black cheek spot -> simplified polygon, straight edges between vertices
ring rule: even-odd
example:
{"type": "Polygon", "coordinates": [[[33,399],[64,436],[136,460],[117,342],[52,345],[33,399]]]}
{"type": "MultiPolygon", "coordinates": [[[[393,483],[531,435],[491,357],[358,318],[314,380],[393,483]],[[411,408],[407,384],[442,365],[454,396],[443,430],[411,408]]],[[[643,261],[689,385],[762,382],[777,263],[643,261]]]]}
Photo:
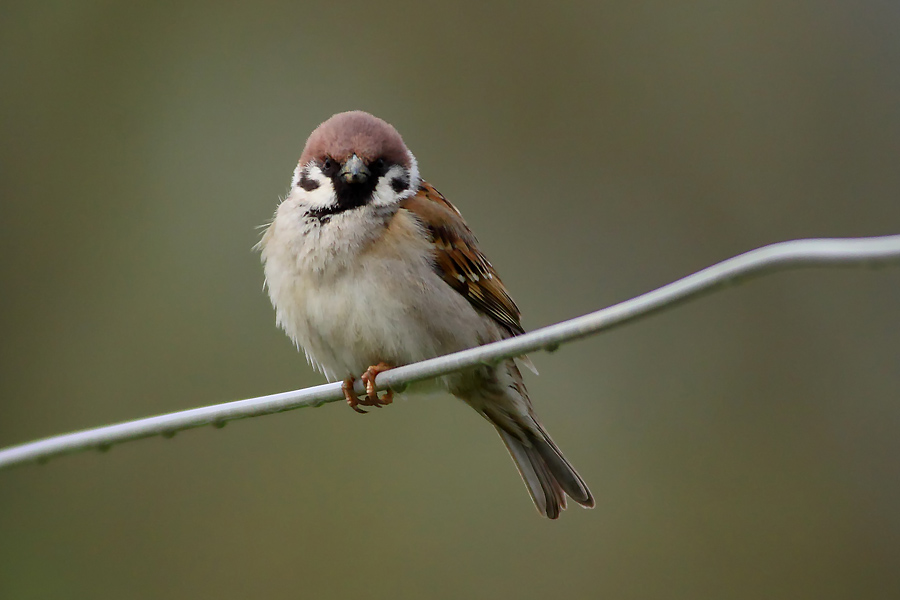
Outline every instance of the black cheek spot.
{"type": "Polygon", "coordinates": [[[304,173],[301,177],[299,181],[300,187],[307,191],[313,191],[319,187],[319,183],[311,179],[304,173]]]}
{"type": "Polygon", "coordinates": [[[394,177],[391,181],[391,186],[393,190],[397,193],[401,193],[409,188],[409,181],[408,177],[404,176],[400,176],[398,177],[394,177]]]}

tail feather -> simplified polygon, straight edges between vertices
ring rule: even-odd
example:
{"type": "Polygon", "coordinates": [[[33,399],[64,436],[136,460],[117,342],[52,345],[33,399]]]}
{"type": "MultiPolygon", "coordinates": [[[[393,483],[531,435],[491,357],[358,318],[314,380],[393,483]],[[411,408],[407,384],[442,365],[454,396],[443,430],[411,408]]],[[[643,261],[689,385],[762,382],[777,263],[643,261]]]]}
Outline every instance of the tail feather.
{"type": "Polygon", "coordinates": [[[563,456],[553,441],[538,424],[536,433],[528,432],[524,441],[497,425],[497,431],[508,449],[539,512],[550,519],[556,519],[565,508],[567,495],[582,506],[590,508],[594,506],[594,499],[583,480],[563,456]]]}
{"type": "Polygon", "coordinates": [[[553,475],[565,493],[580,505],[590,508],[594,506],[594,499],[588,487],[574,468],[567,460],[553,441],[542,428],[539,429],[542,437],[535,445],[540,455],[544,460],[549,470],[553,475]]]}
{"type": "Polygon", "coordinates": [[[505,444],[527,488],[536,507],[542,515],[555,520],[566,506],[565,495],[559,485],[549,472],[545,463],[535,449],[524,445],[521,441],[502,429],[497,428],[498,433],[505,444]]]}
{"type": "Polygon", "coordinates": [[[465,401],[487,420],[493,424],[510,453],[536,507],[541,514],[551,519],[556,519],[567,504],[567,496],[582,506],[589,508],[594,507],[594,499],[585,483],[561,452],[535,417],[521,374],[514,361],[510,360],[496,367],[476,371],[451,382],[450,391],[465,401]]]}

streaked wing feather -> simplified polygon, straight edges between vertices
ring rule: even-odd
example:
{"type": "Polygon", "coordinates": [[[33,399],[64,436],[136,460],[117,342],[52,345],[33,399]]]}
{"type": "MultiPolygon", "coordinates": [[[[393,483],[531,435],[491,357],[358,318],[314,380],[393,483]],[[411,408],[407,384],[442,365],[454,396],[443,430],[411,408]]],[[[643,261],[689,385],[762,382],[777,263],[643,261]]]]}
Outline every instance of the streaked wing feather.
{"type": "Polygon", "coordinates": [[[431,237],[435,254],[435,268],[445,282],[464,297],[478,310],[489,316],[513,335],[524,333],[520,323],[520,314],[517,306],[507,292],[493,267],[478,248],[476,239],[456,208],[430,184],[423,182],[415,195],[403,201],[401,207],[413,213],[423,224],[431,237]]]}

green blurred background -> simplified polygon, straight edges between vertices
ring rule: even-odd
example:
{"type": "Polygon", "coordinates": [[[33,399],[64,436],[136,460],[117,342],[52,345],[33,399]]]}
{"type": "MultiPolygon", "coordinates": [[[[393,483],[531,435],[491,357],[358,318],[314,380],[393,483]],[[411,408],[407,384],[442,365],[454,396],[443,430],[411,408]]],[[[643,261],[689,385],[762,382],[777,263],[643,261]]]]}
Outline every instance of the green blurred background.
{"type": "MultiPolygon", "coordinates": [[[[342,3],[56,2],[4,2],[0,31],[0,447],[80,428],[321,383],[276,326],[253,243],[283,194],[309,131],[334,112],[361,107],[394,123],[416,155],[425,176],[462,210],[533,328],[613,304],[755,246],[796,237],[874,235],[900,232],[900,6],[895,2],[672,2],[342,3]]],[[[364,418],[334,404],[151,440],[0,472],[0,598],[838,598],[900,598],[900,269],[786,272],[725,291],[629,327],[533,357],[543,375],[527,379],[540,416],[597,495],[596,510],[570,509],[557,523],[539,519],[499,439],[476,414],[448,396],[412,397],[364,418]]]]}

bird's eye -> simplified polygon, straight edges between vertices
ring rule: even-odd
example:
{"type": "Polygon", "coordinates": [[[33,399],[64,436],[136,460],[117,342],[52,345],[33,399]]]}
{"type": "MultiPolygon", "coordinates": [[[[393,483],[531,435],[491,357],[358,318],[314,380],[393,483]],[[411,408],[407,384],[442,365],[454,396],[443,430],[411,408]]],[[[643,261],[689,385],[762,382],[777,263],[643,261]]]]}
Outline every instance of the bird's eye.
{"type": "Polygon", "coordinates": [[[385,169],[385,162],[381,157],[371,163],[370,167],[372,171],[378,173],[382,173],[385,169]]]}
{"type": "Polygon", "coordinates": [[[330,157],[326,157],[321,166],[322,171],[326,176],[331,177],[336,173],[337,169],[337,162],[330,157]]]}

